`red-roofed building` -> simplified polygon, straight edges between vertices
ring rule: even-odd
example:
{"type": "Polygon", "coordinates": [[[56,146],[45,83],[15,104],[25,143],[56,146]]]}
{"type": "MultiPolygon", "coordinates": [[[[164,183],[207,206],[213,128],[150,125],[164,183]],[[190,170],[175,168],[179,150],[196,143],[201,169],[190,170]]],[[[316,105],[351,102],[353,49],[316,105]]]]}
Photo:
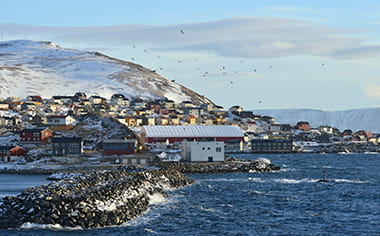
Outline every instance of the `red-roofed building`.
{"type": "Polygon", "coordinates": [[[14,161],[20,159],[20,157],[25,156],[26,152],[25,148],[24,148],[20,146],[0,146],[0,160],[9,162],[14,161]]]}
{"type": "Polygon", "coordinates": [[[141,129],[140,136],[142,140],[145,144],[164,143],[172,144],[173,143],[180,142],[183,140],[191,140],[200,141],[204,140],[211,141],[223,141],[227,148],[224,150],[229,151],[235,150],[240,150],[242,142],[244,141],[244,134],[240,127],[236,126],[228,125],[157,125],[155,126],[145,126],[141,129]]]}

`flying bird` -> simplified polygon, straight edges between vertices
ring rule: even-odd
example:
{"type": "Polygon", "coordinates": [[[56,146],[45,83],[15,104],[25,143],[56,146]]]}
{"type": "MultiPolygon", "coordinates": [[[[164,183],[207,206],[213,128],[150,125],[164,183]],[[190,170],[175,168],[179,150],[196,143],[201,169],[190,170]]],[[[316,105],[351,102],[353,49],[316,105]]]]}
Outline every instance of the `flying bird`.
{"type": "Polygon", "coordinates": [[[184,34],[184,31],[182,30],[179,31],[181,32],[179,33],[184,34]]]}

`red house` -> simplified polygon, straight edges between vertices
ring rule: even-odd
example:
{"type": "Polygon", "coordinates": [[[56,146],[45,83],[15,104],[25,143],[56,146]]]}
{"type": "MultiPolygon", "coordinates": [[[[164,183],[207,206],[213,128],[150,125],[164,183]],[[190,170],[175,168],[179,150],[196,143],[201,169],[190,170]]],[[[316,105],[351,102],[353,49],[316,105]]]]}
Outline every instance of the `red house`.
{"type": "Polygon", "coordinates": [[[137,144],[136,146],[137,141],[134,139],[110,139],[108,140],[104,140],[103,143],[103,154],[106,155],[122,155],[135,154],[135,153],[137,149],[137,144]]]}
{"type": "Polygon", "coordinates": [[[43,127],[41,128],[25,129],[20,131],[20,134],[21,142],[26,143],[50,143],[50,140],[53,135],[53,131],[48,128],[43,127]]]}
{"type": "Polygon", "coordinates": [[[9,162],[13,161],[17,159],[17,157],[25,156],[26,152],[26,151],[23,147],[17,146],[0,146],[0,159],[2,159],[2,161],[6,161],[9,162]]]}
{"type": "Polygon", "coordinates": [[[297,129],[305,131],[310,131],[311,129],[311,127],[309,123],[305,121],[301,121],[297,123],[295,127],[297,129]]]}

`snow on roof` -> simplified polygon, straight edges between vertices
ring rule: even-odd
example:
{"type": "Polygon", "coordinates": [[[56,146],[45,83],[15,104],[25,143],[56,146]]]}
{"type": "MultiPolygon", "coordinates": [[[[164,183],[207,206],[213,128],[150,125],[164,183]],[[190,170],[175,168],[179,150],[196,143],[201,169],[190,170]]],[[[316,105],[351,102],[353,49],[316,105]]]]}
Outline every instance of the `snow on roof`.
{"type": "Polygon", "coordinates": [[[169,125],[171,126],[143,126],[142,132],[146,132],[146,137],[243,137],[244,135],[242,130],[238,126],[218,125],[193,125],[185,126],[181,125],[175,126],[169,125]]]}

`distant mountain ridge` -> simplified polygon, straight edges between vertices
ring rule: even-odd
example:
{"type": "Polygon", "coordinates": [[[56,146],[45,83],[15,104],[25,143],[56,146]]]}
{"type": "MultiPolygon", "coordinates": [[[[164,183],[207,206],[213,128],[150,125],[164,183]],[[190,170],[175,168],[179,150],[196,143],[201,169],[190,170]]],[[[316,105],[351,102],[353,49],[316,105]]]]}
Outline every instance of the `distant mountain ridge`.
{"type": "Polygon", "coordinates": [[[308,121],[312,127],[317,127],[321,125],[327,125],[338,128],[341,132],[345,129],[350,129],[354,131],[363,130],[380,133],[380,108],[366,108],[362,109],[357,109],[338,111],[328,111],[308,109],[284,109],[262,110],[253,110],[253,114],[263,115],[267,115],[273,117],[276,121],[280,123],[284,123],[294,125],[299,121],[308,121]]]}
{"type": "Polygon", "coordinates": [[[109,98],[115,93],[120,93],[129,98],[137,97],[146,99],[167,98],[176,102],[187,101],[192,101],[196,103],[213,103],[209,99],[156,73],[140,65],[107,56],[98,52],[86,52],[78,50],[68,49],[62,48],[51,42],[24,40],[15,40],[13,41],[0,42],[0,97],[7,97],[11,96],[24,97],[31,95],[39,95],[43,97],[50,97],[54,95],[72,95],[76,92],[84,92],[89,95],[98,95],[109,98]]]}

